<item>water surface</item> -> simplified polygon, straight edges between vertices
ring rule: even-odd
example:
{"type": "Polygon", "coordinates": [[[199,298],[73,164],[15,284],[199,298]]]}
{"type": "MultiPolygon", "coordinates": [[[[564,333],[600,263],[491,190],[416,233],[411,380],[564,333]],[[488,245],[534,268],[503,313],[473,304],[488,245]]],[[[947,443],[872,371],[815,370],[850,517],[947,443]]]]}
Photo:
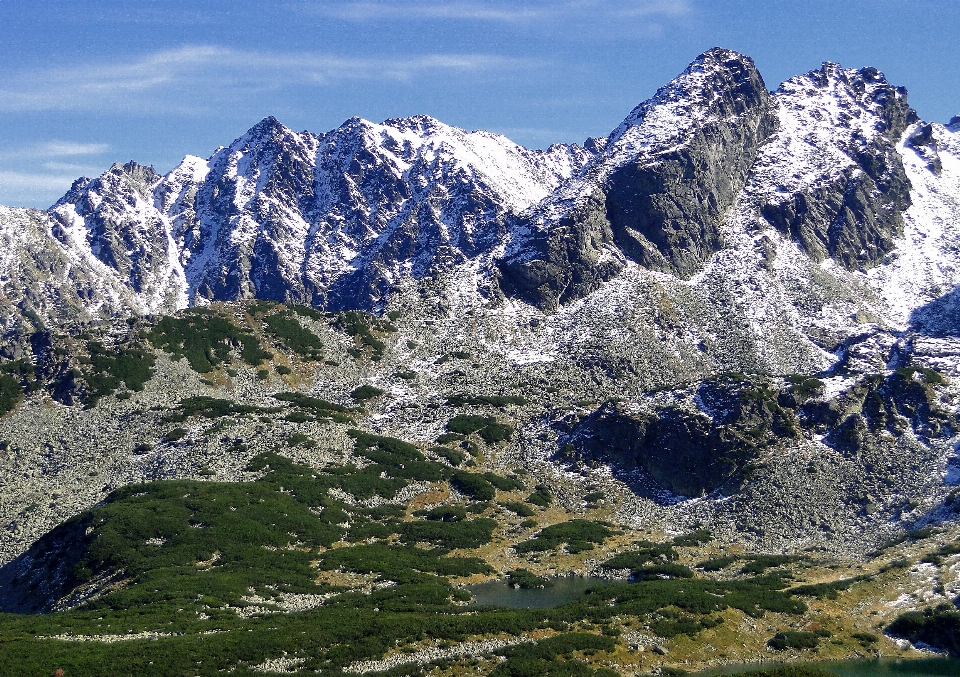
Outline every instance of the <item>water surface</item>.
{"type": "MultiPolygon", "coordinates": [[[[809,665],[818,667],[843,677],[960,677],[960,659],[941,657],[908,660],[904,659],[890,658],[867,660],[855,660],[805,663],[809,665]]],[[[715,668],[699,673],[705,677],[712,677],[757,670],[784,665],[779,663],[731,665],[715,668]]]]}
{"type": "Polygon", "coordinates": [[[553,584],[551,587],[530,589],[512,588],[502,579],[465,587],[473,596],[472,604],[513,608],[551,608],[571,602],[580,596],[588,589],[606,581],[606,579],[590,577],[560,577],[550,579],[553,584]]]}

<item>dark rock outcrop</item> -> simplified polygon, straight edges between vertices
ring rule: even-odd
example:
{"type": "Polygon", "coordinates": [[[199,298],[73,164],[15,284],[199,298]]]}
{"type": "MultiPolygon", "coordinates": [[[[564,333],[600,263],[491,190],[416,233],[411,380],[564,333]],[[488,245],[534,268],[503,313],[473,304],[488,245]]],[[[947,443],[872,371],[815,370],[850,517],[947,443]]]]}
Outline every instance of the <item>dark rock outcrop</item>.
{"type": "MultiPolygon", "coordinates": [[[[622,269],[625,257],[650,268],[690,278],[721,248],[720,226],[722,218],[743,187],[761,145],[778,124],[765,85],[751,59],[718,47],[699,56],[686,71],[638,108],[609,137],[602,153],[582,177],[574,177],[571,182],[596,182],[590,195],[574,203],[556,222],[540,225],[541,213],[534,209],[516,228],[518,242],[500,264],[503,290],[546,310],[587,295],[622,269]]],[[[548,199],[546,207],[557,207],[548,199]]]]}
{"type": "Polygon", "coordinates": [[[957,421],[940,406],[935,386],[944,383],[943,376],[929,369],[906,367],[886,375],[868,375],[834,398],[824,399],[824,383],[816,378],[797,376],[781,379],[737,375],[706,380],[686,393],[697,407],[672,401],[658,406],[655,400],[638,410],[616,402],[608,403],[577,424],[561,441],[560,458],[567,461],[597,461],[609,463],[626,472],[640,470],[672,494],[698,496],[719,490],[734,491],[748,479],[754,462],[767,450],[791,440],[822,434],[822,441],[848,458],[855,457],[868,473],[888,465],[882,437],[888,433],[900,438],[907,430],[917,437],[930,438],[952,434],[957,421]]]}
{"type": "Polygon", "coordinates": [[[918,436],[928,438],[938,437],[945,433],[952,434],[951,430],[956,424],[954,417],[942,408],[934,386],[943,382],[943,377],[933,370],[906,367],[886,376],[870,374],[842,395],[838,406],[827,412],[821,404],[815,415],[811,406],[809,418],[817,420],[828,432],[825,441],[840,452],[849,455],[882,453],[881,433],[886,432],[898,437],[909,431],[918,436]]]}
{"type": "Polygon", "coordinates": [[[720,379],[705,382],[697,388],[697,395],[709,413],[672,405],[648,411],[633,412],[617,403],[607,403],[578,425],[566,441],[565,454],[568,460],[590,458],[612,462],[622,470],[629,471],[641,469],[662,487],[678,495],[698,496],[710,493],[728,484],[739,485],[750,462],[755,459],[763,448],[776,443],[778,439],[795,437],[798,433],[795,412],[779,404],[777,394],[765,382],[733,379],[720,379]]]}
{"type": "Polygon", "coordinates": [[[934,174],[939,176],[942,172],[942,161],[938,152],[938,144],[934,134],[934,129],[933,124],[928,123],[919,127],[907,140],[907,144],[917,155],[926,160],[928,169],[934,174]]]}
{"type": "Polygon", "coordinates": [[[582,204],[548,231],[535,231],[525,239],[523,253],[500,262],[500,287],[508,295],[521,298],[547,311],[556,310],[559,305],[586,296],[622,270],[625,260],[613,243],[613,234],[608,220],[604,193],[599,189],[582,204]]]}
{"type": "Polygon", "coordinates": [[[834,168],[826,165],[824,174],[809,188],[795,193],[787,199],[768,203],[761,207],[762,216],[775,227],[799,242],[809,255],[820,262],[830,256],[847,269],[858,270],[873,266],[894,249],[894,241],[903,231],[903,213],[910,205],[910,185],[896,146],[907,125],[917,121],[916,113],[907,105],[906,90],[888,84],[876,68],[864,68],[854,72],[841,70],[836,64],[824,64],[823,68],[805,76],[817,88],[840,87],[858,104],[859,110],[852,110],[848,115],[870,115],[876,119],[876,134],[868,138],[855,129],[849,143],[839,141],[840,149],[854,161],[835,177],[829,174],[834,168]]]}
{"type": "Polygon", "coordinates": [[[605,188],[607,216],[617,244],[627,256],[646,267],[688,278],[697,272],[722,245],[720,230],[722,217],[744,185],[760,146],[776,128],[777,122],[766,87],[752,60],[727,50],[715,49],[700,56],[695,64],[703,64],[708,70],[711,83],[705,94],[710,96],[709,104],[693,113],[699,117],[686,133],[682,143],[619,168],[610,177],[605,188]]]}
{"type": "Polygon", "coordinates": [[[152,204],[151,190],[162,178],[151,168],[131,161],[123,165],[115,164],[103,175],[80,186],[75,183],[70,192],[55,205],[51,212],[56,221],[53,233],[64,245],[70,245],[66,231],[72,227],[67,212],[56,208],[72,204],[76,215],[84,219],[87,225],[87,237],[92,254],[104,265],[117,272],[122,279],[128,280],[132,291],[139,293],[151,292],[157,273],[169,265],[168,246],[160,218],[141,220],[138,213],[139,204],[152,204]]]}

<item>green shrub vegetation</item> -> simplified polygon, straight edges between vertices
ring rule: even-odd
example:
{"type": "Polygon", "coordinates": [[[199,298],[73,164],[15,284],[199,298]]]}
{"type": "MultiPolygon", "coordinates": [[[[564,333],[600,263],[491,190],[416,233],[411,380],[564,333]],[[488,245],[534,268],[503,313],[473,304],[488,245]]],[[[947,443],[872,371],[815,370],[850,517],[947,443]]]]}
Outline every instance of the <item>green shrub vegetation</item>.
{"type": "Polygon", "coordinates": [[[652,563],[658,563],[676,560],[679,556],[670,543],[658,544],[643,540],[637,543],[638,549],[618,554],[602,564],[603,568],[610,570],[629,569],[633,571],[638,571],[643,567],[652,563]]]}
{"type": "Polygon", "coordinates": [[[529,495],[525,500],[529,503],[544,508],[549,507],[553,501],[553,496],[549,489],[546,485],[541,484],[536,486],[534,492],[529,495]]]}
{"type": "Polygon", "coordinates": [[[633,578],[643,580],[653,578],[692,578],[694,574],[690,568],[673,562],[660,562],[642,566],[633,570],[631,574],[633,578]]]}
{"type": "Polygon", "coordinates": [[[181,440],[186,436],[189,431],[185,428],[175,428],[162,437],[168,442],[176,442],[177,440],[181,440]]]}
{"type": "Polygon", "coordinates": [[[288,348],[305,359],[312,360],[319,360],[323,358],[322,349],[323,345],[319,337],[311,331],[305,328],[289,312],[281,312],[264,317],[263,321],[266,331],[282,341],[288,348]]]}
{"type": "Polygon", "coordinates": [[[466,454],[461,450],[448,447],[438,446],[432,448],[433,453],[440,457],[445,459],[454,467],[460,466],[466,458],[466,454]]]}
{"type": "Polygon", "coordinates": [[[870,576],[859,576],[856,577],[823,583],[802,585],[793,587],[789,591],[792,595],[800,596],[813,597],[819,599],[835,599],[839,596],[839,592],[849,589],[855,583],[862,580],[867,580],[870,576]]]}
{"type": "Polygon", "coordinates": [[[461,435],[477,434],[489,444],[511,439],[513,432],[513,428],[507,424],[499,423],[495,418],[473,415],[461,414],[451,419],[446,426],[449,432],[461,435]]]}
{"type": "Polygon", "coordinates": [[[796,649],[809,649],[816,648],[819,643],[820,638],[816,633],[804,631],[784,631],[777,634],[768,641],[768,645],[775,650],[796,649]]]}
{"type": "Polygon", "coordinates": [[[933,369],[916,366],[909,366],[898,369],[896,373],[905,380],[914,380],[918,374],[926,384],[944,384],[948,381],[940,373],[933,369]]]}
{"type": "Polygon", "coordinates": [[[383,395],[385,391],[368,384],[365,384],[354,389],[351,393],[351,397],[358,402],[366,401],[383,395]]]}
{"type": "Polygon", "coordinates": [[[359,311],[349,311],[333,315],[333,326],[352,336],[358,346],[352,353],[356,357],[368,352],[374,361],[382,359],[386,347],[383,341],[376,336],[374,332],[382,334],[396,332],[396,327],[389,322],[370,314],[359,311]]]}
{"type": "Polygon", "coordinates": [[[820,379],[803,375],[794,374],[786,376],[786,380],[791,384],[790,390],[801,402],[813,396],[822,391],[823,383],[820,379]]]}
{"type": "Polygon", "coordinates": [[[741,573],[750,574],[762,574],[766,569],[778,567],[795,562],[803,558],[801,556],[789,555],[760,555],[751,557],[749,562],[742,567],[741,573]]]}
{"type": "Polygon", "coordinates": [[[669,638],[681,635],[694,636],[703,630],[715,627],[723,622],[723,617],[697,616],[680,613],[673,609],[662,609],[651,615],[650,629],[656,634],[662,637],[669,638]]]}
{"type": "Polygon", "coordinates": [[[353,422],[353,410],[341,405],[321,399],[295,392],[282,392],[272,395],[276,399],[288,403],[304,412],[312,414],[315,419],[330,419],[342,423],[353,422]]]}
{"type": "Polygon", "coordinates": [[[700,529],[693,532],[675,537],[672,541],[673,545],[680,547],[690,547],[704,544],[713,540],[712,535],[706,530],[700,529]]]}
{"type": "Polygon", "coordinates": [[[236,415],[243,416],[266,413],[278,413],[281,408],[263,408],[251,405],[238,404],[234,401],[206,396],[193,396],[181,400],[177,409],[164,417],[166,422],[182,422],[191,417],[201,417],[211,419],[218,419],[223,417],[236,415]]]}
{"type": "Polygon", "coordinates": [[[904,638],[914,643],[921,642],[949,653],[953,656],[960,656],[960,611],[948,604],[942,604],[934,608],[928,608],[922,611],[907,612],[897,617],[887,628],[887,632],[892,635],[904,638]]]}
{"type": "MultiPolygon", "coordinates": [[[[53,602],[76,585],[95,584],[113,574],[116,585],[72,611],[28,615],[0,614],[0,675],[49,675],[62,668],[66,677],[257,675],[251,667],[285,655],[299,659],[305,672],[343,676],[351,664],[419,646],[490,636],[529,638],[531,633],[549,628],[562,634],[499,649],[485,669],[497,677],[615,677],[614,671],[596,667],[611,660],[621,629],[637,626],[660,637],[693,636],[722,622],[719,614],[733,607],[757,619],[766,613],[801,614],[807,609],[783,574],[748,576],[719,581],[696,577],[678,562],[678,548],[687,546],[696,533],[665,543],[638,541],[602,566],[641,572],[636,581],[598,581],[571,602],[550,609],[507,609],[466,604],[471,596],[450,579],[496,573],[486,561],[465,551],[489,544],[498,523],[489,518],[497,491],[523,490],[523,479],[486,472],[467,472],[427,459],[421,447],[395,438],[349,429],[360,465],[308,467],[274,452],[256,455],[246,469],[260,478],[248,483],[172,481],[133,485],[112,492],[103,503],[70,520],[31,547],[29,565],[11,585],[10,593],[53,602]],[[414,480],[449,481],[473,502],[415,510],[397,495],[414,480]],[[154,637],[116,642],[69,642],[53,639],[57,635],[131,635],[142,632],[159,633],[154,637]],[[321,605],[301,611],[277,614],[286,595],[323,595],[321,605]],[[330,578],[326,571],[362,575],[330,578]],[[359,581],[334,585],[317,580],[359,581]]],[[[312,416],[351,413],[348,408],[296,393],[279,393],[280,412],[213,398],[186,398],[171,415],[214,419],[271,412],[312,416]]],[[[521,555],[564,547],[571,552],[593,548],[615,533],[610,523],[576,519],[546,527],[515,548],[521,555]]],[[[475,671],[471,658],[456,658],[425,666],[406,665],[385,674],[414,674],[442,666],[445,675],[475,671]]],[[[511,585],[530,588],[554,583],[520,567],[506,574],[511,585]]],[[[820,672],[790,672],[778,667],[757,673],[757,677],[825,677],[820,672]]],[[[313,442],[296,431],[282,439],[282,450],[313,442]]],[[[524,503],[506,502],[500,506],[524,518],[536,512],[524,503]]],[[[533,491],[547,506],[553,498],[542,484],[533,491]]]]}
{"type": "Polygon", "coordinates": [[[524,483],[516,478],[508,477],[504,477],[491,472],[487,472],[482,475],[487,481],[497,489],[503,491],[512,491],[522,489],[525,487],[524,483]]]}
{"type": "Polygon", "coordinates": [[[289,308],[300,316],[309,318],[319,322],[325,320],[325,314],[321,311],[315,309],[308,306],[300,305],[290,305],[289,308]]]}
{"type": "Polygon", "coordinates": [[[498,526],[495,520],[482,518],[483,519],[448,521],[418,521],[402,523],[399,527],[401,541],[405,543],[428,543],[445,550],[454,549],[465,549],[476,548],[490,542],[493,530],[498,526]]]}
{"type": "MultiPolygon", "coordinates": [[[[28,395],[44,387],[39,367],[34,366],[28,358],[0,363],[0,417],[16,408],[24,395],[28,395]]],[[[66,374],[75,379],[82,376],[81,371],[73,366],[66,374]]],[[[78,361],[90,364],[90,359],[81,357],[78,361]]]]}
{"type": "Polygon", "coordinates": [[[606,495],[602,492],[598,491],[593,491],[583,496],[583,501],[589,504],[594,504],[604,499],[606,495]]]}
{"type": "Polygon", "coordinates": [[[607,524],[583,519],[575,519],[544,528],[532,539],[513,546],[518,554],[556,549],[565,543],[569,552],[577,552],[594,548],[593,544],[603,543],[613,532],[607,524]]]}
{"type": "Polygon", "coordinates": [[[169,316],[163,317],[146,336],[154,346],[171,354],[174,359],[186,358],[191,368],[198,373],[208,373],[229,360],[231,350],[237,348],[243,361],[252,366],[257,366],[263,361],[271,358],[272,354],[263,350],[255,336],[237,327],[232,321],[204,308],[195,308],[177,317],[169,316]]]}
{"type": "Polygon", "coordinates": [[[508,584],[512,587],[524,589],[532,589],[554,587],[554,581],[549,578],[537,576],[525,568],[520,568],[507,573],[507,578],[508,584]]]}
{"type": "Polygon", "coordinates": [[[944,558],[954,555],[960,554],[960,538],[956,541],[942,545],[934,551],[925,554],[921,561],[927,563],[938,565],[942,564],[944,558]]]}
{"type": "Polygon", "coordinates": [[[22,396],[22,390],[19,381],[9,374],[3,372],[0,376],[0,417],[16,408],[22,396]]]}
{"type": "Polygon", "coordinates": [[[706,560],[696,565],[697,567],[706,571],[720,571],[741,559],[735,556],[722,556],[720,557],[706,560]]]}
{"type": "Polygon", "coordinates": [[[605,668],[593,669],[574,657],[575,652],[590,656],[600,651],[613,651],[615,644],[614,640],[607,636],[584,633],[572,633],[560,635],[539,641],[535,644],[522,644],[502,649],[495,652],[507,659],[490,673],[491,677],[617,677],[617,673],[605,668]]]}
{"type": "Polygon", "coordinates": [[[477,573],[488,573],[493,570],[480,558],[446,556],[447,551],[443,549],[427,550],[411,546],[386,545],[378,543],[333,549],[323,554],[319,562],[319,569],[324,570],[342,569],[346,571],[358,573],[377,573],[384,580],[403,582],[415,577],[410,572],[430,573],[446,576],[467,576],[477,573]]]}
{"type": "Polygon", "coordinates": [[[451,485],[461,493],[474,499],[480,501],[488,501],[494,499],[496,492],[495,488],[485,476],[479,474],[460,471],[456,471],[452,476],[450,481],[451,485]]]}
{"type": "Polygon", "coordinates": [[[506,509],[514,513],[520,517],[531,517],[535,515],[535,511],[520,502],[503,502],[499,504],[506,509]]]}
{"type": "Polygon", "coordinates": [[[90,355],[89,369],[82,374],[88,386],[87,407],[93,407],[102,397],[112,394],[122,385],[134,391],[142,391],[147,381],[152,377],[156,359],[152,352],[144,348],[133,346],[122,347],[112,350],[105,348],[102,343],[91,341],[86,344],[90,355]]]}
{"type": "Polygon", "coordinates": [[[415,515],[423,517],[429,520],[447,522],[456,522],[465,520],[467,517],[467,510],[462,506],[453,505],[455,506],[440,506],[430,510],[417,511],[415,515]]]}

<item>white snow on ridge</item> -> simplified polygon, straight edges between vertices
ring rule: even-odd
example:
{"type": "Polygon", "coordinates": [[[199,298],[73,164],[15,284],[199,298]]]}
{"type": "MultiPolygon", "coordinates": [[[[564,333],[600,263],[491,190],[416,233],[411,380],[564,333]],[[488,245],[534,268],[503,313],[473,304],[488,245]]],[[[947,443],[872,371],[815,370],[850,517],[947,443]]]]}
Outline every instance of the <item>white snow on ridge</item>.
{"type": "Polygon", "coordinates": [[[721,62],[730,59],[742,60],[746,58],[731,50],[713,50],[692,63],[684,72],[662,88],[649,100],[636,107],[608,137],[603,153],[580,174],[575,175],[563,184],[541,204],[526,214],[534,218],[539,229],[547,229],[582,203],[618,168],[635,161],[654,162],[659,155],[673,151],[689,142],[693,132],[713,119],[709,113],[710,105],[719,95],[715,92],[717,71],[726,68],[721,62]]]}
{"type": "Polygon", "coordinates": [[[783,83],[774,94],[779,120],[779,129],[761,149],[754,167],[750,190],[771,193],[766,197],[773,200],[779,195],[784,198],[838,178],[845,170],[856,164],[849,154],[850,148],[865,144],[881,133],[880,105],[873,99],[878,90],[888,86],[882,74],[876,73],[872,82],[864,82],[862,91],[858,92],[850,85],[851,81],[863,82],[860,71],[841,68],[838,64],[824,63],[822,69],[792,78],[783,83]]]}
{"type": "Polygon", "coordinates": [[[955,289],[960,283],[960,129],[952,132],[942,125],[933,124],[933,138],[942,168],[937,174],[911,145],[910,138],[924,123],[919,123],[909,127],[898,147],[904,162],[904,167],[912,186],[911,205],[904,215],[905,229],[888,261],[866,273],[870,282],[886,300],[893,321],[905,328],[913,310],[955,289]]]}
{"type": "MultiPolygon", "coordinates": [[[[88,312],[164,312],[232,294],[251,297],[268,288],[297,302],[315,302],[342,280],[372,275],[356,285],[379,303],[403,279],[454,270],[451,292],[465,308],[484,305],[496,259],[539,229],[549,229],[593,194],[616,169],[629,162],[650,163],[683,146],[710,118],[728,59],[746,59],[732,51],[712,50],[629,114],[605,140],[532,151],[494,133],[457,129],[425,115],[374,123],[354,117],[327,134],[296,133],[269,117],[206,160],[190,155],[162,179],[148,171],[135,176],[118,166],[70,194],[49,212],[51,238],[74,270],[97,280],[98,295],[88,312]],[[111,245],[123,250],[120,264],[103,254],[111,245]]],[[[653,298],[653,288],[670,300],[686,293],[739,323],[737,337],[750,343],[758,361],[777,366],[784,346],[818,332],[830,351],[832,338],[860,332],[864,323],[905,330],[913,311],[960,286],[960,118],[949,126],[933,125],[932,142],[921,152],[908,139],[924,125],[912,125],[898,146],[913,192],[896,252],[868,272],[850,272],[828,260],[819,265],[762,219],[757,206],[815,190],[855,167],[854,152],[885,133],[878,90],[892,91],[880,72],[824,64],[823,69],[789,79],[773,96],[780,127],[761,149],[746,187],[731,210],[723,233],[727,247],[688,282],[628,265],[593,297],[561,308],[551,327],[557,331],[547,344],[528,343],[524,333],[504,356],[512,362],[527,363],[553,359],[558,345],[607,340],[628,345],[636,339],[620,315],[653,298]],[[939,158],[939,170],[930,165],[931,152],[939,158]]],[[[41,248],[42,235],[15,232],[21,216],[0,210],[0,278],[16,267],[16,251],[41,248]]],[[[682,337],[669,338],[684,350],[714,337],[714,327],[696,317],[682,337]]],[[[804,364],[824,364],[837,357],[808,341],[804,364]]],[[[540,311],[509,301],[494,311],[508,319],[518,305],[533,315],[540,311]]],[[[600,256],[619,256],[619,250],[607,249],[600,256]]]]}

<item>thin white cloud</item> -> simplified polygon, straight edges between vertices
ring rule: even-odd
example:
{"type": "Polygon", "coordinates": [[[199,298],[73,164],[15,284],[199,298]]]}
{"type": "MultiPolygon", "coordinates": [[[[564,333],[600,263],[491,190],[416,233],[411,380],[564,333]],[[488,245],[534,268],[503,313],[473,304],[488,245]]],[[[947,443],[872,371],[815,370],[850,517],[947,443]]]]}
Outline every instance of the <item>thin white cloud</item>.
{"type": "Polygon", "coordinates": [[[505,23],[526,23],[548,20],[559,20],[587,15],[593,18],[667,16],[677,16],[688,14],[692,10],[689,0],[582,0],[570,2],[512,3],[444,2],[429,1],[395,2],[373,2],[369,1],[297,5],[299,9],[348,21],[418,20],[460,20],[505,23]]]}
{"type": "Polygon", "coordinates": [[[542,61],[485,54],[434,54],[392,58],[358,58],[309,53],[278,53],[247,51],[215,46],[186,46],[176,49],[160,51],[129,62],[23,72],[0,80],[0,110],[14,111],[67,110],[110,110],[117,111],[198,113],[220,100],[233,99],[259,92],[268,92],[291,86],[324,85],[350,80],[380,80],[407,81],[426,73],[442,71],[451,72],[505,71],[538,67],[542,61]]]}
{"type": "Polygon", "coordinates": [[[60,140],[53,140],[26,145],[0,153],[0,204],[16,204],[44,208],[63,194],[79,176],[99,176],[110,162],[97,163],[97,159],[109,152],[110,146],[106,144],[60,140]]]}
{"type": "Polygon", "coordinates": [[[76,179],[77,175],[60,175],[0,170],[0,192],[8,193],[18,191],[27,191],[31,193],[57,191],[61,193],[66,191],[76,179]]]}
{"type": "Polygon", "coordinates": [[[470,3],[400,3],[350,2],[348,3],[336,3],[325,6],[311,6],[313,12],[351,21],[386,20],[407,19],[411,20],[434,19],[459,19],[510,22],[526,21],[544,16],[546,10],[529,9],[507,6],[496,8],[470,3]]]}
{"type": "Polygon", "coordinates": [[[109,150],[110,145],[101,143],[80,143],[68,141],[52,141],[40,146],[40,150],[45,156],[52,157],[70,156],[97,155],[101,154],[109,150]]]}
{"type": "Polygon", "coordinates": [[[87,156],[95,156],[103,154],[110,150],[110,145],[102,143],[84,143],[60,140],[54,140],[46,142],[32,144],[16,148],[10,149],[0,153],[0,160],[32,160],[72,158],[87,156]]]}
{"type": "Polygon", "coordinates": [[[42,169],[53,172],[70,172],[77,176],[83,175],[88,176],[97,176],[105,171],[105,166],[55,161],[49,161],[39,164],[42,169]]]}

